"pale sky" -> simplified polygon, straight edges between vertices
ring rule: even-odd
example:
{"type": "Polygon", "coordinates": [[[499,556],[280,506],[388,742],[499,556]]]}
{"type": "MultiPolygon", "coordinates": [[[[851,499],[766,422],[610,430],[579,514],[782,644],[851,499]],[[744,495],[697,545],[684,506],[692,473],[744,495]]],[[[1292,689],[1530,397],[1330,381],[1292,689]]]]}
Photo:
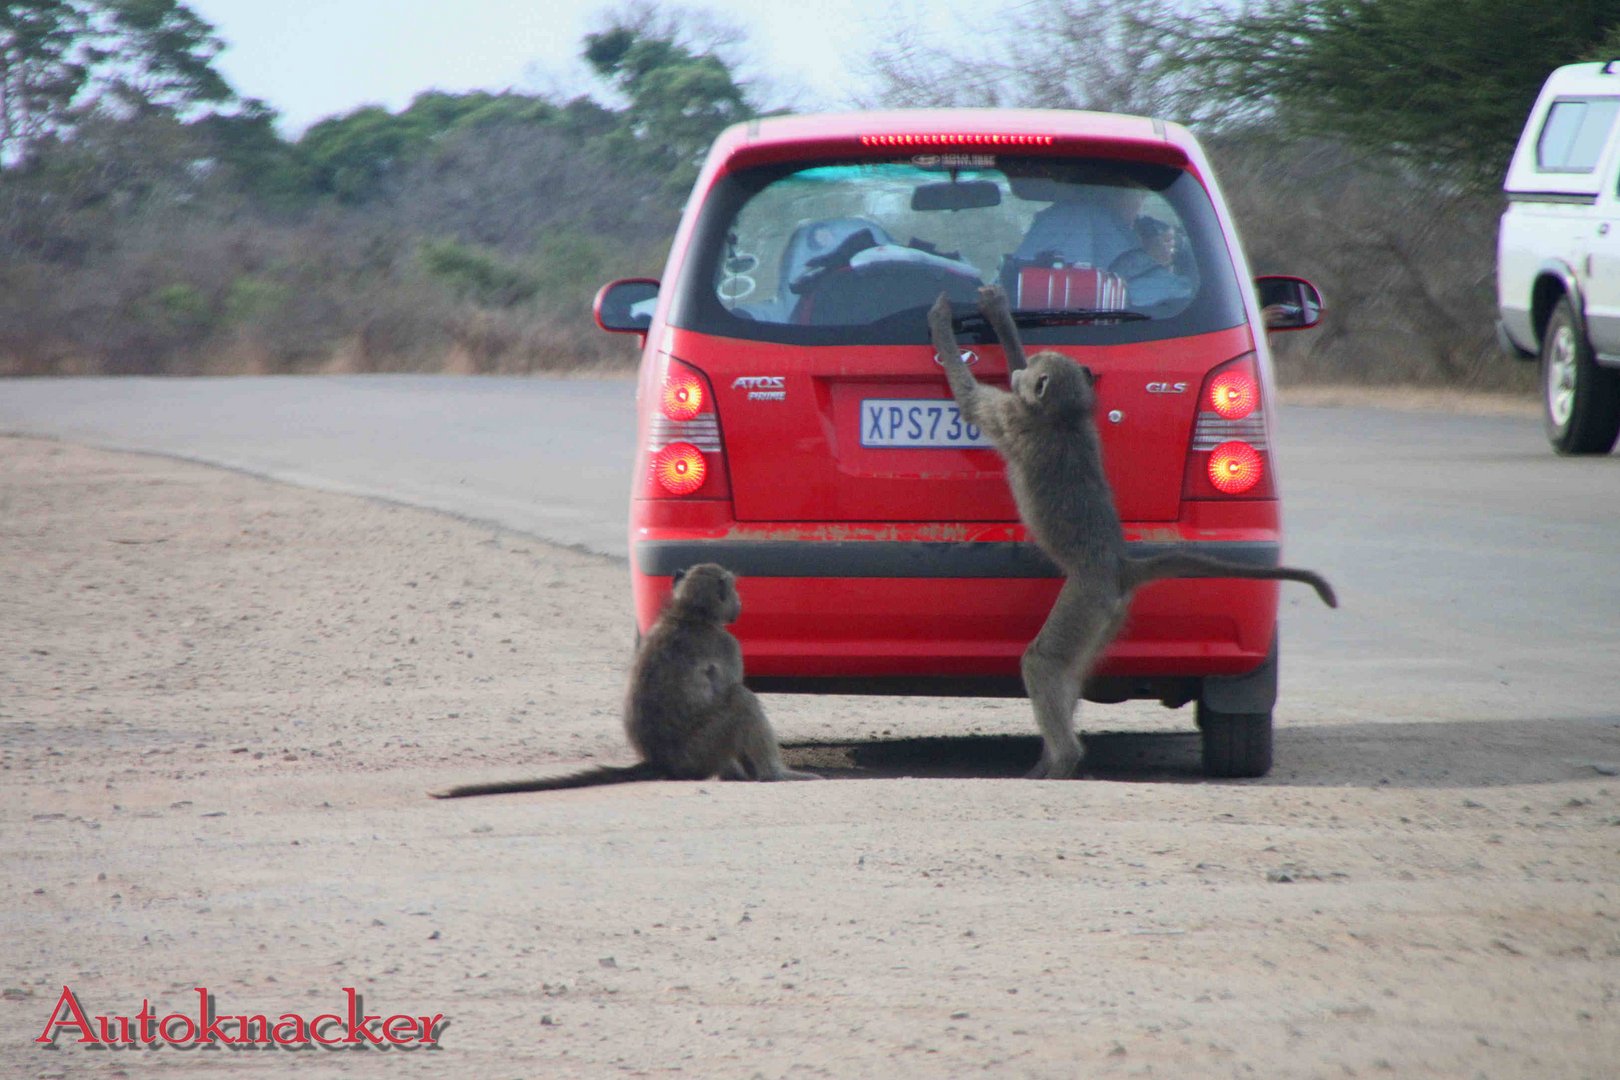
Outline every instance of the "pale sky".
{"type": "MultiPolygon", "coordinates": [[[[578,56],[583,36],[593,27],[593,17],[612,6],[602,0],[187,0],[190,7],[213,25],[228,46],[215,63],[241,95],[264,99],[281,113],[283,131],[294,135],[318,119],[372,102],[397,110],[422,90],[587,90],[590,74],[578,56]]],[[[847,106],[848,84],[874,41],[882,40],[884,27],[952,4],[912,0],[713,0],[688,4],[740,24],[749,32],[745,53],[758,73],[804,91],[804,107],[847,106]]]]}

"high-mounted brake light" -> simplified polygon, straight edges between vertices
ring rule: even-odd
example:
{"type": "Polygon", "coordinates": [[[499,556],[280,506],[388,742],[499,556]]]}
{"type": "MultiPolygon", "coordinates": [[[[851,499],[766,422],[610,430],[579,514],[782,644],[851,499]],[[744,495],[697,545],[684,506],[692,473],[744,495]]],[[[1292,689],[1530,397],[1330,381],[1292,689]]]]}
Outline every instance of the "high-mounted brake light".
{"type": "Polygon", "coordinates": [[[1051,146],[1056,139],[1051,135],[991,133],[922,133],[918,134],[878,134],[861,136],[860,140],[863,146],[889,146],[902,147],[956,145],[995,146],[1051,146]]]}
{"type": "Polygon", "coordinates": [[[1249,353],[1217,368],[1204,381],[1189,449],[1183,489],[1183,499],[1275,498],[1275,487],[1270,468],[1268,426],[1264,415],[1256,359],[1249,353]]]}
{"type": "Polygon", "coordinates": [[[723,457],[719,423],[711,383],[700,371],[671,357],[665,357],[649,395],[655,403],[645,421],[646,440],[638,498],[728,498],[730,494],[723,457]]]}

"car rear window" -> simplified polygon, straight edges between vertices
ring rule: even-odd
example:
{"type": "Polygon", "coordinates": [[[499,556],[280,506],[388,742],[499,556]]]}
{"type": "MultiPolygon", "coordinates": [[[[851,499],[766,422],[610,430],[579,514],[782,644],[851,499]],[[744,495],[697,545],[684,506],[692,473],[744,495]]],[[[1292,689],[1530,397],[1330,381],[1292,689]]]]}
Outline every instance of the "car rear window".
{"type": "Polygon", "coordinates": [[[797,344],[926,343],[926,309],[942,291],[963,305],[971,305],[981,284],[1000,282],[1019,310],[1124,312],[1132,316],[1026,329],[1030,344],[1131,342],[1189,335],[1239,325],[1245,316],[1232,264],[1207,193],[1197,179],[1182,169],[1109,160],[967,154],[799,163],[740,171],[723,177],[710,193],[696,227],[692,253],[682,266],[672,320],[677,326],[723,336],[797,344]]]}
{"type": "Polygon", "coordinates": [[[1567,99],[1556,101],[1550,109],[1537,143],[1537,167],[1542,172],[1588,173],[1596,169],[1620,106],[1620,98],[1567,99]]]}

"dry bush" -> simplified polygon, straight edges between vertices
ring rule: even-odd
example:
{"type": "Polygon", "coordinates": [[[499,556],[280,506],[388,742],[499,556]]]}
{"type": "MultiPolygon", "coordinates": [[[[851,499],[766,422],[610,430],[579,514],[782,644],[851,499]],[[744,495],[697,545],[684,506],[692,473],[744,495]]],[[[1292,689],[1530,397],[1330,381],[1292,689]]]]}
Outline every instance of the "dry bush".
{"type": "Polygon", "coordinates": [[[597,331],[589,310],[594,291],[606,279],[658,271],[675,213],[652,197],[653,184],[583,153],[552,131],[491,129],[468,132],[404,177],[389,197],[359,210],[334,206],[273,215],[217,190],[124,204],[95,199],[78,208],[10,183],[0,199],[0,223],[15,242],[0,248],[0,374],[190,374],[463,370],[506,373],[631,365],[633,358],[623,339],[597,331]],[[481,260],[525,287],[474,295],[423,257],[430,241],[466,254],[462,264],[478,268],[481,260]]]}
{"type": "Polygon", "coordinates": [[[1327,315],[1319,330],[1277,337],[1280,370],[1286,382],[1395,382],[1496,390],[1525,390],[1534,384],[1533,368],[1504,357],[1495,344],[1495,233],[1502,200],[1448,190],[1425,178],[1378,167],[1331,143],[1288,144],[1267,140],[1214,140],[1211,150],[1256,273],[1295,273],[1311,279],[1324,293],[1327,315]]]}
{"type": "Polygon", "coordinates": [[[1169,71],[1162,27],[1173,24],[1180,12],[1177,0],[1044,0],[996,9],[983,6],[901,24],[867,55],[862,65],[866,90],[854,96],[862,107],[1017,107],[1092,110],[1167,117],[1196,117],[1204,101],[1194,80],[1169,71]]]}
{"type": "Polygon", "coordinates": [[[600,154],[558,130],[531,125],[503,124],[453,132],[430,156],[404,173],[387,197],[369,205],[363,213],[376,226],[401,235],[452,239],[514,255],[530,252],[556,231],[590,235],[635,247],[649,232],[662,236],[674,231],[678,208],[659,196],[656,179],[604,159],[600,154]]]}

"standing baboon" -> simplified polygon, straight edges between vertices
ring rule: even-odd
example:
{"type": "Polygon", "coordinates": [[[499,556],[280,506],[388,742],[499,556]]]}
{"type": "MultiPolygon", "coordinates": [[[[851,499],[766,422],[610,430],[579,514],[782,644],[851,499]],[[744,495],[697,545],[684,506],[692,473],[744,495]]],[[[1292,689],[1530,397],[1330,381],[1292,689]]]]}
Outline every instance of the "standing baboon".
{"type": "Polygon", "coordinates": [[[819,779],[813,774],[787,769],[782,762],[777,741],[757,697],[743,685],[741,646],[725,627],[740,615],[741,603],[733,575],[719,565],[702,563],[677,576],[673,597],[642,642],[633,663],[624,708],[625,731],[643,761],[627,768],[604,766],[556,778],[461,786],[433,795],[444,798],[563,789],[644,780],[703,780],[718,776],[765,781],[819,779]]]}
{"type": "Polygon", "coordinates": [[[979,384],[961,359],[949,299],[942,294],[928,314],[932,340],[965,418],[985,431],[1005,460],[1007,476],[1021,517],[1038,547],[1064,572],[1066,580],[1048,618],[1022,658],[1022,674],[1045,745],[1031,778],[1072,778],[1083,754],[1072,721],[1086,675],[1121,627],[1132,592],[1145,583],[1166,578],[1232,577],[1294,580],[1312,585],[1327,605],[1337,607],[1332,587],[1315,572],[1287,567],[1252,567],[1178,551],[1143,559],[1128,557],[1124,536],[1104,470],[1094,414],[1096,403],[1090,370],[1057,353],[1044,351],[1026,359],[1004,290],[993,285],[980,289],[980,309],[1007,351],[1012,393],[979,384]]]}

